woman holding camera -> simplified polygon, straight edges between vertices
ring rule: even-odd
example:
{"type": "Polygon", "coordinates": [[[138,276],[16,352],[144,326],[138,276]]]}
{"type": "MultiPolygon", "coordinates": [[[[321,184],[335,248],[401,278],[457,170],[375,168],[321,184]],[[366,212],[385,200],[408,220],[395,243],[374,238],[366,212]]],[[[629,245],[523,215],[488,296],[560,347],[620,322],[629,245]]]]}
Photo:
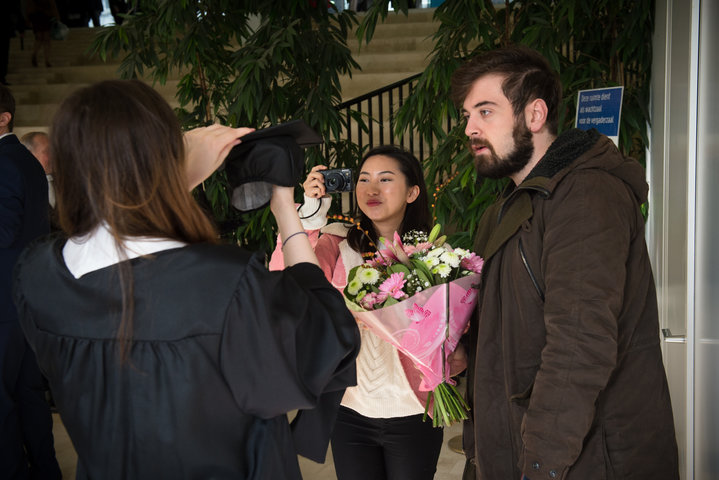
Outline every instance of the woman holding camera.
{"type": "Polygon", "coordinates": [[[210,175],[249,129],[214,125],[182,134],[175,113],[156,91],[139,81],[112,80],[81,89],[64,101],[55,117],[51,133],[59,222],[66,236],[48,239],[26,250],[16,267],[15,299],[23,330],[49,383],[60,414],[78,455],[77,478],[127,479],[190,478],[301,479],[296,453],[322,460],[327,448],[327,418],[333,417],[346,386],[355,384],[354,360],[360,337],[341,297],[325,278],[296,214],[292,187],[274,187],[270,205],[285,243],[286,270],[271,273],[264,267],[264,255],[251,254],[233,245],[219,245],[217,232],[193,198],[190,190],[210,175]],[[300,410],[291,431],[285,413],[300,410]]]}
{"type": "MultiPolygon", "coordinates": [[[[357,361],[357,386],[348,388],[345,393],[332,437],[332,451],[338,480],[382,479],[401,480],[429,480],[433,478],[442,443],[443,431],[422,420],[427,392],[419,392],[420,374],[409,359],[367,329],[361,328],[362,344],[357,361]]],[[[302,221],[313,243],[322,270],[335,287],[341,291],[347,285],[347,274],[353,267],[363,263],[363,254],[376,252],[370,241],[380,246],[380,237],[391,239],[396,231],[401,235],[411,230],[429,231],[431,221],[426,187],[420,163],[413,155],[395,146],[381,146],[370,150],[360,162],[355,191],[360,226],[342,223],[327,224],[327,214],[331,201],[326,193],[325,166],[314,166],[303,185],[305,200],[299,215],[311,215],[302,221]]],[[[279,245],[270,264],[270,269],[282,267],[279,245]]]]}

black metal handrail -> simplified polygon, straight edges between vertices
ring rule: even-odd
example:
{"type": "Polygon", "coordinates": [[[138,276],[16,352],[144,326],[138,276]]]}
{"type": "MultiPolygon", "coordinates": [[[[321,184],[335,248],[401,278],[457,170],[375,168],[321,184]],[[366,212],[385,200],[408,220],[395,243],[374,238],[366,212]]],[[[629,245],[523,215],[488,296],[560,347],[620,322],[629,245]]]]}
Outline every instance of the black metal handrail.
{"type": "MultiPolygon", "coordinates": [[[[414,135],[404,135],[398,143],[395,137],[395,122],[396,114],[403,104],[405,100],[412,92],[421,73],[409,77],[337,105],[337,109],[344,118],[347,140],[356,144],[362,149],[366,146],[370,148],[388,143],[401,146],[417,157],[421,162],[425,160],[425,153],[431,156],[437,139],[432,137],[431,142],[427,143],[414,135]],[[366,132],[361,124],[355,121],[351,113],[356,112],[365,117],[366,132]]],[[[452,126],[452,119],[448,115],[446,130],[450,130],[452,126]]]]}

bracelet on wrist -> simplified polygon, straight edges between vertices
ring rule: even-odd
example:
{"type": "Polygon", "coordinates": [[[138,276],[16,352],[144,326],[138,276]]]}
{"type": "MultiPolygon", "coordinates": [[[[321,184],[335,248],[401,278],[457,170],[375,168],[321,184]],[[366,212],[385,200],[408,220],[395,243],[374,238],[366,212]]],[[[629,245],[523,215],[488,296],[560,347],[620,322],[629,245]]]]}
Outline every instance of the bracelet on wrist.
{"type": "Polygon", "coordinates": [[[285,238],[283,241],[282,249],[284,249],[284,247],[289,240],[293,237],[300,234],[305,234],[303,235],[308,236],[307,232],[305,231],[298,231],[294,233],[285,238]]]}

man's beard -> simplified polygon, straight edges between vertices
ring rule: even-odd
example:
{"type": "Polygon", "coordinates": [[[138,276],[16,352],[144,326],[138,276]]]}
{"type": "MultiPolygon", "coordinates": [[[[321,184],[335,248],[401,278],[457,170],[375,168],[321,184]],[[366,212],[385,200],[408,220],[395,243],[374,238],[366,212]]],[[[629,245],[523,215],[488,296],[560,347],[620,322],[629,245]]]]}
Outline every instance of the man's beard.
{"type": "Polygon", "coordinates": [[[490,152],[489,158],[485,155],[475,155],[474,160],[475,168],[479,177],[498,179],[508,177],[522,170],[528,163],[534,151],[534,147],[532,141],[532,134],[529,130],[524,122],[520,120],[515,122],[512,133],[514,144],[514,149],[503,157],[499,157],[496,153],[493,146],[487,141],[481,138],[474,138],[469,141],[472,146],[476,144],[485,146],[490,152]]]}

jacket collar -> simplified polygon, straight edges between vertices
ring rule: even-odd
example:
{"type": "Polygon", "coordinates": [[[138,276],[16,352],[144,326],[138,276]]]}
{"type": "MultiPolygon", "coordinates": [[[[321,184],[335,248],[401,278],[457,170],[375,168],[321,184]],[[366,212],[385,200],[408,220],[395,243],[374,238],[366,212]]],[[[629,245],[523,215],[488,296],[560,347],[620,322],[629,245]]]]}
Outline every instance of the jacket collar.
{"type": "Polygon", "coordinates": [[[543,178],[548,180],[556,177],[558,173],[565,169],[577,159],[587,152],[591,147],[595,145],[600,136],[599,132],[594,129],[587,131],[572,129],[559,136],[550,146],[545,154],[535,167],[528,175],[522,184],[532,183],[533,180],[543,178]]]}
{"type": "Polygon", "coordinates": [[[480,222],[475,243],[475,251],[487,261],[501,248],[504,243],[516,233],[523,223],[533,216],[532,196],[538,194],[545,198],[550,197],[557,183],[572,169],[568,168],[580,157],[593,147],[601,135],[595,130],[585,131],[573,129],[562,134],[554,141],[545,154],[523,182],[516,187],[510,182],[503,192],[500,200],[488,208],[480,222]]]}
{"type": "Polygon", "coordinates": [[[20,143],[16,135],[12,132],[8,132],[0,136],[0,143],[5,144],[9,144],[20,143]]]}

